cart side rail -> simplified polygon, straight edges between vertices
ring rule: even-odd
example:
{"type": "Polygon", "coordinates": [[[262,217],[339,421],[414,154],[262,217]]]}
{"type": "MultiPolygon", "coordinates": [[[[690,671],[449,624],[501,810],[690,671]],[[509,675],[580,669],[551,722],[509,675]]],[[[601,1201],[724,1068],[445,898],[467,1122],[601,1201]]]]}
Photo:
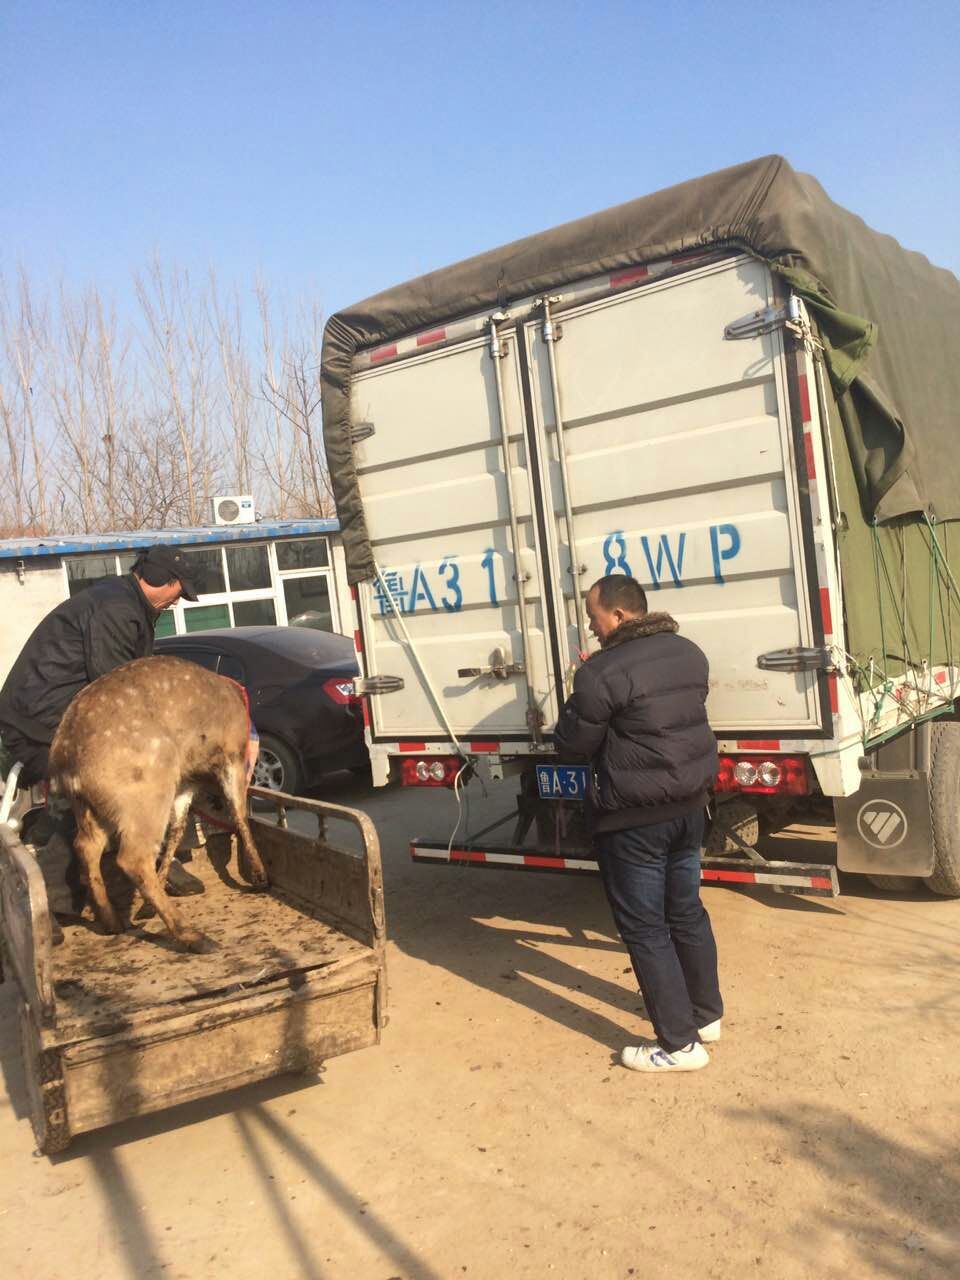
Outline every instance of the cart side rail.
{"type": "Polygon", "coordinates": [[[249,796],[273,805],[277,814],[277,825],[255,813],[252,820],[255,842],[267,868],[271,884],[313,904],[347,926],[366,944],[381,951],[386,937],[381,853],[376,827],[366,814],[348,807],[251,786],[249,796]],[[359,854],[329,843],[326,830],[330,822],[347,823],[359,833],[363,852],[359,854]],[[289,830],[287,816],[290,810],[301,810],[316,815],[320,827],[316,837],[289,830]]]}
{"type": "Polygon", "coordinates": [[[5,957],[19,982],[24,998],[40,1026],[51,1026],[55,1019],[51,929],[46,887],[40,867],[9,825],[2,823],[0,827],[0,913],[5,957]]]}

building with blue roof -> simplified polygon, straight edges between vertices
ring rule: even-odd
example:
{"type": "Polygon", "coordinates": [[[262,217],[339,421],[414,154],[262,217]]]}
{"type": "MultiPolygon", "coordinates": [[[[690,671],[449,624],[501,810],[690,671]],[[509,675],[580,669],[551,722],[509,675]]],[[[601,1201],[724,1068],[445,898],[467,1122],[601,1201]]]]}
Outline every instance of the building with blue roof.
{"type": "Polygon", "coordinates": [[[157,637],[222,627],[252,625],[301,625],[342,632],[352,631],[338,520],[337,519],[261,520],[243,524],[202,526],[194,528],[0,539],[0,681],[5,676],[36,624],[58,603],[108,576],[129,572],[140,550],[159,544],[180,546],[196,564],[200,589],[197,603],[182,600],[162,615],[157,625],[157,637]]]}

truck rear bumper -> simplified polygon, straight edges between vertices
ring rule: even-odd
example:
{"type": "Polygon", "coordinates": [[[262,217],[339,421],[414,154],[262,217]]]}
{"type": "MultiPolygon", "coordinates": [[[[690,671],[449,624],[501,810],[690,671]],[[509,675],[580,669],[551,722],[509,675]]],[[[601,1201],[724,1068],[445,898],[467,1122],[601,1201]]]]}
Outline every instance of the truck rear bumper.
{"type": "MultiPolygon", "coordinates": [[[[701,866],[701,882],[707,884],[750,885],[770,887],[780,893],[836,897],[840,893],[836,869],[833,865],[784,862],[751,863],[737,858],[704,857],[701,866]]],[[[411,859],[417,862],[485,868],[582,874],[599,874],[596,858],[586,856],[556,856],[521,851],[507,846],[461,844],[448,848],[447,843],[415,839],[410,844],[411,859]]]]}

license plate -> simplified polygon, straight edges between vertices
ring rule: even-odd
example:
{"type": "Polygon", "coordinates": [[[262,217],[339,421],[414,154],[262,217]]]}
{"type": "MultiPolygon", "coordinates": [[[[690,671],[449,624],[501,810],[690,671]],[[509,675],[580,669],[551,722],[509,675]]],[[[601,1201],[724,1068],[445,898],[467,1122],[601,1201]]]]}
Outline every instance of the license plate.
{"type": "Polygon", "coordinates": [[[538,791],[541,798],[559,800],[563,799],[582,800],[586,795],[588,767],[584,765],[572,766],[557,766],[539,765],[537,769],[538,791]]]}

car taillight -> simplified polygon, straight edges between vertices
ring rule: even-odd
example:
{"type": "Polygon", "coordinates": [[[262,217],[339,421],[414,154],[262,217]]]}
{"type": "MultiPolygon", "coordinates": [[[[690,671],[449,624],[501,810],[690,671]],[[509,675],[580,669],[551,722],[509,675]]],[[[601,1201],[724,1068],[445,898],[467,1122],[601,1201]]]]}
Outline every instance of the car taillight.
{"type": "Polygon", "coordinates": [[[459,757],[439,755],[425,758],[405,757],[401,760],[401,781],[403,786],[430,786],[434,787],[453,786],[457,775],[464,763],[459,757]]]}
{"type": "Polygon", "coordinates": [[[756,794],[807,795],[810,790],[807,758],[802,756],[766,756],[757,754],[746,756],[721,755],[714,787],[717,792],[737,791],[756,794]]]}
{"type": "Polygon", "coordinates": [[[335,702],[342,705],[354,704],[359,703],[360,699],[355,693],[353,679],[330,678],[324,682],[323,687],[326,694],[335,702]]]}

